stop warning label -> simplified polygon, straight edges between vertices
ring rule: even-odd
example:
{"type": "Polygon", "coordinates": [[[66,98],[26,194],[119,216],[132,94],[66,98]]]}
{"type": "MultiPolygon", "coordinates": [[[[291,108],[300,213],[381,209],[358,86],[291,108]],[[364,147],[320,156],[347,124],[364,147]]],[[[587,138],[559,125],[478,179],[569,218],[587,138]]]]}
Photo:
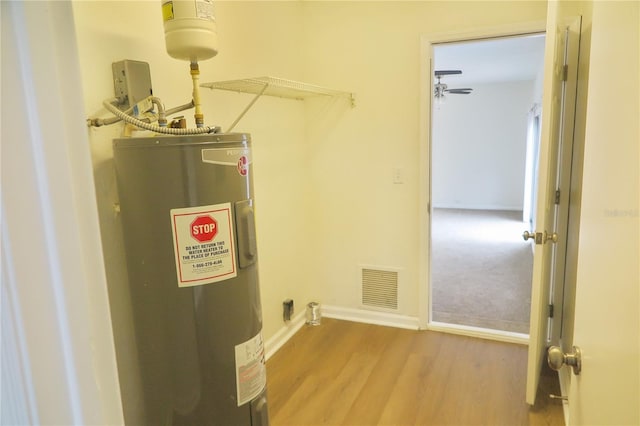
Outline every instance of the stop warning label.
{"type": "Polygon", "coordinates": [[[210,215],[206,214],[197,217],[190,225],[191,236],[198,241],[202,243],[210,241],[217,235],[217,221],[210,215]]]}
{"type": "Polygon", "coordinates": [[[174,209],[170,210],[172,231],[178,283],[178,287],[185,287],[212,283],[228,279],[237,276],[231,204],[223,204],[174,209]]]}

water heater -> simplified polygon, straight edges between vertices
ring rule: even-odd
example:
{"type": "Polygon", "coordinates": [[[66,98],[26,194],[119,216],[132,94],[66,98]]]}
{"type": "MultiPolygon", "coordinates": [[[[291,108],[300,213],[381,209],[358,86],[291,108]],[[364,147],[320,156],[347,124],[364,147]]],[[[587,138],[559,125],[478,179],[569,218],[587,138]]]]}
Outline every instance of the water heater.
{"type": "Polygon", "coordinates": [[[265,358],[261,331],[262,325],[254,218],[251,145],[249,135],[237,133],[190,136],[164,136],[114,139],[114,160],[120,203],[134,324],[144,407],[144,423],[148,425],[268,425],[265,358]]]}

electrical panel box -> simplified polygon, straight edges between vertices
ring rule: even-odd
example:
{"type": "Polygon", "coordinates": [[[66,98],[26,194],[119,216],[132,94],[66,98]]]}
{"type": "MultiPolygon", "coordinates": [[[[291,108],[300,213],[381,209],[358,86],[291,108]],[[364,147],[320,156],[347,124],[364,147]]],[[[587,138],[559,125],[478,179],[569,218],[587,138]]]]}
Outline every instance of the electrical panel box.
{"type": "Polygon", "coordinates": [[[140,101],[148,97],[153,95],[152,88],[149,64],[141,61],[127,60],[112,63],[112,67],[115,95],[118,100],[118,109],[125,110],[136,104],[140,101]]]}

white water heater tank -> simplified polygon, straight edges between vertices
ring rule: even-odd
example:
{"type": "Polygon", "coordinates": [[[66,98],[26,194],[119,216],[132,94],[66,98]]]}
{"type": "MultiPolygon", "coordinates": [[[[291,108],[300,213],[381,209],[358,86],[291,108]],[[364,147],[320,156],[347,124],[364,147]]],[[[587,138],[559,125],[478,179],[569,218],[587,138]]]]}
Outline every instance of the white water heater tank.
{"type": "Polygon", "coordinates": [[[218,43],[214,11],[213,0],[161,0],[167,53],[173,58],[195,62],[211,58],[218,53],[218,43]]]}

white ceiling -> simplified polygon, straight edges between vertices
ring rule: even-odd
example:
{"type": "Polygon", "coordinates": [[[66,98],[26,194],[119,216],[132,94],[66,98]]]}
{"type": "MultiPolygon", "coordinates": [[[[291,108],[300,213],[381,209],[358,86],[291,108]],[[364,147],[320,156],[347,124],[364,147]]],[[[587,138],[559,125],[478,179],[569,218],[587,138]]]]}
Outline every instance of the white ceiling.
{"type": "Polygon", "coordinates": [[[466,87],[473,87],[473,84],[513,81],[534,80],[538,72],[542,69],[544,56],[544,48],[545,38],[543,34],[524,36],[499,38],[485,40],[434,45],[434,70],[441,70],[451,69],[464,71],[461,75],[451,75],[442,77],[442,82],[446,84],[451,88],[466,87]]]}

